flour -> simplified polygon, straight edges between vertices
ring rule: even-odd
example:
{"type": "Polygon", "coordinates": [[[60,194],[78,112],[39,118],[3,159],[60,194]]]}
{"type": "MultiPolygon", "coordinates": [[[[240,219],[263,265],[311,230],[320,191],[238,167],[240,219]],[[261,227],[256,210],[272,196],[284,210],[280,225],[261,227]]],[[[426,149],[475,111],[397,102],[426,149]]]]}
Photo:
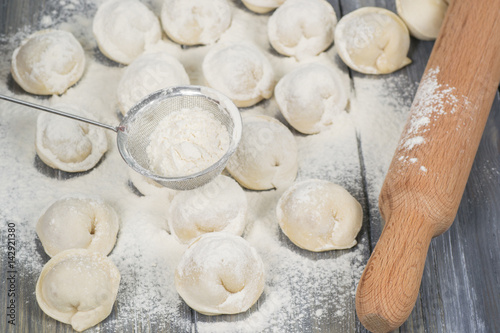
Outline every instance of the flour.
{"type": "Polygon", "coordinates": [[[150,142],[146,149],[149,160],[151,170],[162,176],[169,177],[187,176],[204,170],[217,162],[228,150],[230,141],[229,134],[226,127],[211,113],[198,107],[190,109],[183,109],[171,113],[164,117],[150,136],[150,142]]]}

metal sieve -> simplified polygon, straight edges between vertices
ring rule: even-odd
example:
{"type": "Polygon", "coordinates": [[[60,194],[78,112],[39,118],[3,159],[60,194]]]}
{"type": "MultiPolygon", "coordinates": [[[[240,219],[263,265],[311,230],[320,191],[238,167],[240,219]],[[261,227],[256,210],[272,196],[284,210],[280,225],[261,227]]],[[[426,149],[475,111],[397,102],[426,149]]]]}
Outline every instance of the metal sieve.
{"type": "Polygon", "coordinates": [[[218,91],[207,87],[197,86],[179,86],[164,89],[154,92],[143,99],[127,112],[120,124],[116,127],[54,109],[1,95],[0,99],[81,121],[112,130],[117,133],[117,146],[122,157],[132,169],[166,187],[178,190],[187,190],[199,187],[209,182],[222,172],[229,158],[235,151],[240,141],[242,130],[241,117],[238,109],[231,100],[218,91]],[[151,170],[149,160],[146,151],[149,144],[151,135],[165,116],[185,108],[191,109],[196,107],[208,111],[226,127],[230,138],[230,143],[227,151],[219,160],[209,167],[197,173],[175,177],[165,177],[157,174],[151,170]]]}

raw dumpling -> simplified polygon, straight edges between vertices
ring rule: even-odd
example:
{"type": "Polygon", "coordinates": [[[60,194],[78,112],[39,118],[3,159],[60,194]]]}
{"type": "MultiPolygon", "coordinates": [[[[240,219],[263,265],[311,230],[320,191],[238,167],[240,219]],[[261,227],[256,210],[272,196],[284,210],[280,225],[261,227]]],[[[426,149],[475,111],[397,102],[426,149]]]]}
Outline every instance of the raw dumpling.
{"type": "Polygon", "coordinates": [[[258,190],[264,190],[281,187],[290,184],[295,179],[298,169],[298,148],[294,137],[290,130],[276,119],[262,115],[243,115],[242,120],[243,128],[241,141],[234,155],[230,158],[226,167],[227,171],[243,186],[249,189],[258,190]]]}
{"type": "Polygon", "coordinates": [[[161,38],[161,28],[159,20],[145,5],[136,0],[109,0],[100,5],[95,15],[93,23],[93,33],[95,37],[99,48],[104,55],[117,62],[128,65],[141,54],[150,45],[157,43],[161,38]]]}
{"type": "MultiPolygon", "coordinates": [[[[37,154],[44,163],[53,168],[68,172],[80,172],[89,170],[97,164],[108,148],[108,142],[104,129],[81,122],[54,115],[47,113],[40,113],[37,120],[36,139],[35,145],[37,154]]],[[[67,105],[57,105],[53,107],[59,110],[89,118],[94,118],[83,110],[67,105]]]]}
{"type": "Polygon", "coordinates": [[[332,43],[334,39],[334,29],[337,22],[336,15],[331,5],[326,0],[288,0],[273,13],[268,22],[268,32],[269,40],[274,49],[279,53],[288,56],[292,56],[299,60],[316,55],[327,49],[332,43]]]}
{"type": "Polygon", "coordinates": [[[176,191],[161,185],[150,178],[141,174],[130,168],[129,169],[129,178],[131,182],[135,189],[145,196],[152,196],[163,197],[168,203],[170,200],[176,192],[176,191]]]}
{"type": "Polygon", "coordinates": [[[277,204],[277,218],[280,226],[285,235],[295,244],[304,249],[316,252],[350,248],[356,245],[356,237],[361,228],[363,215],[362,208],[358,201],[347,192],[343,187],[324,180],[307,180],[295,184],[284,193],[277,204]]]}
{"type": "Polygon", "coordinates": [[[97,324],[106,318],[111,313],[118,291],[120,279],[119,271],[109,258],[97,252],[93,252],[83,249],[72,249],[61,252],[48,261],[43,268],[36,285],[36,299],[41,309],[49,316],[61,322],[72,325],[73,329],[80,332],[97,324]]]}
{"type": "Polygon", "coordinates": [[[332,69],[319,64],[310,64],[293,71],[284,76],[278,83],[275,89],[275,98],[284,117],[290,125],[300,132],[306,134],[312,134],[317,133],[333,123],[335,118],[344,113],[348,100],[346,92],[339,74],[332,69]]]}
{"type": "Polygon", "coordinates": [[[204,234],[191,243],[178,264],[175,274],[175,285],[178,293],[191,308],[206,315],[233,314],[244,312],[250,308],[258,299],[262,293],[265,285],[264,268],[262,260],[255,250],[247,241],[240,237],[226,233],[216,232],[204,234]]]}
{"type": "Polygon", "coordinates": [[[372,7],[365,7],[356,10],[342,17],[335,30],[335,42],[338,53],[347,66],[356,71],[367,74],[382,74],[391,73],[411,63],[411,61],[407,56],[410,44],[410,38],[408,30],[403,21],[396,15],[387,9],[372,7]]]}
{"type": "Polygon", "coordinates": [[[251,44],[242,43],[218,47],[214,47],[206,56],[203,62],[202,68],[207,84],[211,87],[220,91],[228,97],[239,107],[246,107],[254,105],[263,99],[271,97],[275,86],[274,71],[269,61],[265,56],[258,48],[251,44]]]}
{"type": "Polygon", "coordinates": [[[245,219],[247,208],[247,201],[245,193],[236,181],[226,176],[220,175],[213,181],[195,190],[179,192],[174,198],[169,208],[169,214],[168,221],[170,230],[177,238],[181,243],[188,243],[197,237],[205,233],[222,231],[240,236],[243,232],[245,225],[245,219]]]}
{"type": "Polygon", "coordinates": [[[417,1],[413,0],[396,0],[396,5],[398,14],[403,19],[412,35],[416,38],[423,40],[433,40],[437,38],[448,7],[448,0],[421,0],[417,1]]]}
{"type": "Polygon", "coordinates": [[[167,87],[181,85],[187,85],[191,82],[182,64],[175,58],[163,52],[157,53],[147,53],[140,56],[136,59],[125,69],[122,77],[118,85],[117,93],[119,110],[124,115],[138,102],[151,93],[167,87]]]}
{"type": "Polygon", "coordinates": [[[161,15],[161,19],[164,30],[169,37],[174,41],[183,45],[188,45],[211,44],[218,40],[221,35],[230,27],[232,15],[231,10],[227,0],[213,0],[209,1],[203,0],[164,0],[161,15]]]}
{"type": "Polygon", "coordinates": [[[61,252],[68,249],[81,248],[87,249],[94,252],[99,252],[105,255],[109,254],[114,247],[119,227],[119,218],[113,208],[101,200],[89,198],[64,198],[53,203],[42,215],[39,219],[36,226],[36,231],[47,254],[52,257],[61,252]]]}
{"type": "Polygon", "coordinates": [[[262,14],[265,13],[269,12],[278,7],[282,5],[286,0],[242,0],[243,4],[249,9],[254,12],[262,14]]]}
{"type": "Polygon", "coordinates": [[[83,48],[71,33],[59,30],[43,30],[35,33],[22,43],[13,53],[11,66],[11,72],[14,79],[24,90],[32,94],[43,95],[62,94],[82,77],[85,66],[85,58],[83,48]]]}

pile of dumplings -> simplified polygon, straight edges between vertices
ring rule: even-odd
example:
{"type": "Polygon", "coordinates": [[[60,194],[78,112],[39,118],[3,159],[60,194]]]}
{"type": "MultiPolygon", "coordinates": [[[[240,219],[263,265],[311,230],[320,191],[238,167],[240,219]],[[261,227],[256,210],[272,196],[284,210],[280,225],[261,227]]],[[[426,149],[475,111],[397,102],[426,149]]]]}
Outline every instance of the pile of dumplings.
{"type": "MultiPolygon", "coordinates": [[[[184,46],[210,46],[201,66],[205,84],[226,94],[239,108],[248,108],[274,96],[279,109],[288,126],[273,117],[242,112],[243,134],[239,147],[227,164],[226,172],[207,185],[191,191],[178,192],[164,188],[151,180],[131,171],[131,183],[144,196],[164,196],[170,204],[167,219],[170,231],[177,241],[188,246],[175,272],[175,285],[179,294],[191,308],[208,315],[233,314],[246,311],[258,300],[265,287],[264,265],[258,253],[242,236],[246,226],[248,204],[244,188],[255,191],[285,189],[276,207],[276,220],[284,234],[299,247],[314,252],[353,248],[363,220],[361,204],[342,187],[326,180],[314,179],[296,182],[299,154],[292,130],[311,136],[327,129],[347,111],[349,91],[336,70],[314,61],[315,57],[334,45],[340,57],[349,68],[365,74],[391,73],[409,64],[410,33],[416,38],[428,40],[436,38],[448,4],[446,0],[396,1],[399,16],[383,8],[365,7],[347,14],[338,21],[332,6],[324,0],[242,0],[243,5],[256,15],[268,15],[267,33],[270,46],[281,56],[303,64],[278,79],[268,55],[250,41],[218,42],[232,24],[232,8],[227,0],[164,0],[161,13],[154,13],[139,0],[107,0],[99,7],[94,18],[92,30],[100,53],[124,67],[117,91],[117,109],[123,115],[147,95],[162,88],[190,84],[189,74],[179,59],[154,47],[165,38],[184,46]]],[[[100,198],[66,197],[51,204],[38,219],[36,231],[47,254],[52,257],[43,268],[36,287],[36,295],[39,305],[46,314],[81,331],[97,324],[108,316],[116,299],[121,274],[107,256],[114,247],[120,223],[118,213],[100,198]],[[76,310],[72,304],[82,305],[76,310]]],[[[26,92],[37,95],[63,94],[85,76],[85,56],[82,46],[70,32],[54,29],[35,32],[13,52],[11,76],[26,92]]],[[[48,167],[70,173],[87,171],[97,166],[108,149],[108,139],[103,129],[41,113],[37,121],[35,146],[37,155],[48,167]]],[[[96,115],[76,105],[55,104],[54,108],[95,119],[96,115]]]]}

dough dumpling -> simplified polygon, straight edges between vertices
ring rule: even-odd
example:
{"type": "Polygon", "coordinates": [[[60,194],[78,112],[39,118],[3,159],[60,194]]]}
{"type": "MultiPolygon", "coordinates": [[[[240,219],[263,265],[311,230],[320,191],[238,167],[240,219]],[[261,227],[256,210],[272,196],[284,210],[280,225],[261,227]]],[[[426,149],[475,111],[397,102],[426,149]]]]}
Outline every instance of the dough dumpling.
{"type": "Polygon", "coordinates": [[[47,254],[52,257],[61,252],[68,249],[81,248],[87,249],[94,252],[99,252],[105,255],[109,254],[114,247],[119,227],[119,218],[113,208],[101,200],[89,198],[65,198],[57,201],[50,206],[42,215],[39,219],[36,226],[36,231],[47,254]]]}
{"type": "Polygon", "coordinates": [[[347,94],[338,73],[332,69],[319,64],[310,64],[293,71],[284,76],[277,84],[275,90],[275,98],[284,117],[290,125],[300,132],[306,134],[313,134],[319,132],[333,123],[336,117],[344,113],[348,101],[347,94]]]}
{"type": "Polygon", "coordinates": [[[271,98],[275,84],[274,71],[269,61],[261,51],[254,44],[241,43],[212,48],[206,56],[203,62],[202,68],[207,84],[211,87],[220,91],[228,97],[239,107],[246,107],[254,105],[263,99],[271,98]]]}
{"type": "Polygon", "coordinates": [[[382,74],[391,73],[411,63],[411,61],[407,56],[410,44],[410,38],[408,29],[402,20],[396,15],[387,9],[372,7],[365,7],[356,10],[342,17],[335,30],[335,41],[337,50],[339,55],[347,66],[356,71],[367,74],[382,74]]]}
{"type": "Polygon", "coordinates": [[[222,34],[228,29],[231,23],[232,16],[231,9],[227,0],[164,0],[161,15],[162,26],[167,35],[174,41],[183,45],[188,45],[211,44],[217,41],[222,34]]]}
{"type": "Polygon", "coordinates": [[[58,30],[44,30],[35,33],[26,40],[15,50],[12,57],[11,72],[14,79],[25,91],[33,94],[42,95],[62,94],[82,77],[85,67],[85,57],[83,49],[81,45],[70,32],[58,30]]]}
{"type": "Polygon", "coordinates": [[[265,190],[280,187],[292,183],[297,174],[298,168],[298,149],[294,136],[287,127],[277,120],[271,117],[262,115],[243,115],[242,120],[243,128],[241,141],[235,153],[229,160],[226,166],[227,171],[245,188],[256,190],[265,190]]]}
{"type": "Polygon", "coordinates": [[[282,5],[287,0],[242,0],[242,3],[249,9],[254,12],[262,14],[267,13],[278,7],[282,5]]]}
{"type": "Polygon", "coordinates": [[[120,279],[119,271],[109,258],[97,252],[93,252],[83,249],[73,249],[61,252],[46,263],[38,279],[36,287],[36,299],[41,309],[49,316],[61,322],[72,325],[73,329],[80,332],[97,324],[106,318],[111,313],[118,291],[120,279]]]}
{"type": "Polygon", "coordinates": [[[148,46],[157,43],[161,38],[161,28],[159,20],[145,5],[136,0],[108,0],[99,6],[94,18],[93,25],[93,33],[95,37],[99,48],[103,54],[112,60],[122,64],[128,65],[141,54],[143,53],[148,46]]]}
{"type": "Polygon", "coordinates": [[[215,232],[202,235],[190,244],[180,261],[175,272],[175,285],[178,293],[191,308],[206,315],[233,314],[244,312],[250,308],[258,299],[262,293],[265,285],[264,268],[262,260],[254,248],[250,246],[248,242],[241,237],[226,233],[215,232]]]}
{"type": "Polygon", "coordinates": [[[324,180],[307,180],[295,184],[284,193],[278,202],[276,211],[279,224],[284,234],[295,244],[301,248],[316,252],[350,248],[356,245],[356,237],[361,228],[363,215],[362,208],[358,201],[347,192],[343,187],[324,180]]]}
{"type": "Polygon", "coordinates": [[[396,0],[396,5],[398,14],[406,24],[411,34],[416,38],[422,40],[433,40],[437,38],[448,7],[448,0],[421,0],[417,1],[413,0],[396,0]]]}
{"type": "Polygon", "coordinates": [[[188,76],[182,64],[175,58],[163,52],[157,53],[147,53],[140,56],[136,59],[125,69],[122,77],[118,85],[117,93],[119,110],[124,115],[138,102],[148,95],[158,90],[172,86],[185,85],[189,85],[190,81],[188,76]]]}
{"type": "MultiPolygon", "coordinates": [[[[108,143],[105,131],[104,129],[81,122],[54,115],[47,113],[40,113],[37,120],[36,139],[35,145],[37,154],[44,163],[53,168],[68,172],[80,172],[89,170],[95,166],[99,161],[108,148],[108,143]]],[[[66,105],[57,105],[53,108],[92,119],[95,118],[82,109],[78,109],[72,106],[66,105]]]]}
{"type": "Polygon", "coordinates": [[[229,177],[220,175],[208,184],[194,190],[179,192],[174,198],[169,208],[169,214],[168,221],[170,230],[181,243],[188,243],[197,237],[205,233],[223,231],[239,236],[243,233],[247,208],[247,201],[245,193],[238,183],[229,177]]]}
{"type": "Polygon", "coordinates": [[[273,13],[268,22],[268,32],[269,40],[274,49],[279,53],[288,56],[292,56],[299,60],[319,54],[328,48],[332,43],[334,39],[334,29],[337,22],[336,15],[331,5],[326,0],[288,0],[273,13]]]}

